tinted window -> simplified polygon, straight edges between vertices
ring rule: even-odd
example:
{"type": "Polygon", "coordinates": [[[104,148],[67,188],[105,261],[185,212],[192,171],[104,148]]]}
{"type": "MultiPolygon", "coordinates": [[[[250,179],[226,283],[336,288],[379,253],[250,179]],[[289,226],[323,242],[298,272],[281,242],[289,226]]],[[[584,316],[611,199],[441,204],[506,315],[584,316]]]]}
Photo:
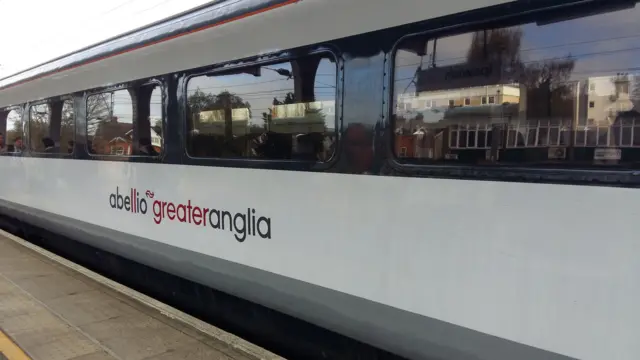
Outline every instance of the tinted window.
{"type": "Polygon", "coordinates": [[[318,56],[244,69],[232,73],[193,77],[188,83],[188,153],[195,157],[240,158],[256,158],[282,160],[326,161],[333,155],[335,132],[336,64],[328,58],[318,56]]]}
{"type": "Polygon", "coordinates": [[[87,132],[89,140],[87,146],[90,153],[98,155],[110,155],[124,157],[135,155],[144,156],[155,156],[160,154],[163,146],[162,135],[162,99],[160,86],[153,84],[132,88],[119,90],[91,95],[87,99],[87,132]]]}
{"type": "Polygon", "coordinates": [[[7,116],[6,123],[6,128],[7,130],[6,137],[3,138],[3,152],[15,152],[16,150],[20,151],[24,150],[24,143],[23,139],[24,135],[24,121],[22,116],[23,112],[23,108],[14,108],[9,111],[7,116]]]}
{"type": "Polygon", "coordinates": [[[427,163],[476,164],[497,164],[583,167],[629,165],[640,161],[640,73],[634,73],[640,64],[638,8],[540,25],[530,23],[511,27],[482,29],[474,32],[438,38],[423,36],[409,38],[401,44],[395,56],[394,135],[396,156],[427,163]]]}
{"type": "Polygon", "coordinates": [[[73,148],[72,144],[74,136],[75,121],[75,117],[73,109],[73,102],[70,100],[56,100],[41,104],[31,106],[29,113],[29,145],[32,152],[39,153],[70,153],[73,148]]]}

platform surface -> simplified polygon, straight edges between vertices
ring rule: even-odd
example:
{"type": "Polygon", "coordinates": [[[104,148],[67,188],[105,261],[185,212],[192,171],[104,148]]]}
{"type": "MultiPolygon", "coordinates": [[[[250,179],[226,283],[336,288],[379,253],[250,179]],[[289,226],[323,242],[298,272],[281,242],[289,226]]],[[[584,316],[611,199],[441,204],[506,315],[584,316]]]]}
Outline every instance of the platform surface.
{"type": "Polygon", "coordinates": [[[282,359],[276,355],[220,330],[92,272],[0,230],[0,360],[68,360],[134,360],[227,359],[231,360],[282,359]]]}

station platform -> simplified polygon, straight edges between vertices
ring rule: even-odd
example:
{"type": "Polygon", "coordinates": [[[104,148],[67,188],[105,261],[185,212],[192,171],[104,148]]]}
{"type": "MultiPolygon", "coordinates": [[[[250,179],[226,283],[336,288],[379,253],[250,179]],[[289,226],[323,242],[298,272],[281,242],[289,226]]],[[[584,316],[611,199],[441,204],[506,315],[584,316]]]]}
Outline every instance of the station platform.
{"type": "Polygon", "coordinates": [[[229,360],[278,359],[282,358],[244,340],[232,335],[124,286],[5,232],[0,230],[0,360],[139,360],[222,359],[229,360]]]}

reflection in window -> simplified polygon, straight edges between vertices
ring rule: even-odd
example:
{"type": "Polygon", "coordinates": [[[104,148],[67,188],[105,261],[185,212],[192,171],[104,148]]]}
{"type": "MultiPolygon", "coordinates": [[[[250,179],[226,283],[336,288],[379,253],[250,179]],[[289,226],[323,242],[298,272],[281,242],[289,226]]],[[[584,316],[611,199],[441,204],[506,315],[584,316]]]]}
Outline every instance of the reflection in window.
{"type": "Polygon", "coordinates": [[[332,59],[320,56],[312,56],[286,62],[254,67],[215,76],[209,75],[194,77],[188,83],[188,120],[189,126],[188,153],[195,157],[240,158],[255,158],[283,160],[327,161],[333,155],[335,138],[336,108],[336,66],[332,59]]]}
{"type": "Polygon", "coordinates": [[[100,155],[110,155],[129,156],[133,155],[146,156],[156,156],[161,153],[163,144],[162,135],[162,94],[160,86],[153,84],[91,95],[87,99],[87,132],[89,139],[87,146],[90,153],[100,155]]]}
{"type": "Polygon", "coordinates": [[[13,108],[7,111],[6,126],[7,131],[6,136],[3,136],[1,145],[0,152],[5,153],[21,152],[24,148],[23,135],[24,137],[24,131],[23,108],[13,108]]]}
{"type": "Polygon", "coordinates": [[[582,166],[626,164],[640,162],[640,73],[631,72],[640,65],[640,50],[636,43],[640,34],[639,9],[634,8],[543,25],[529,24],[503,28],[484,29],[474,32],[439,38],[420,36],[405,39],[395,55],[395,102],[405,107],[394,106],[395,153],[399,157],[407,157],[426,162],[438,162],[484,164],[499,163],[532,165],[551,164],[582,166]],[[430,108],[421,105],[430,102],[430,108]]]}
{"type": "Polygon", "coordinates": [[[70,100],[51,100],[47,102],[31,106],[29,112],[29,145],[32,152],[39,153],[71,153],[73,149],[72,143],[74,135],[75,119],[73,108],[73,102],[70,100]]]}
{"type": "Polygon", "coordinates": [[[29,120],[29,137],[31,150],[34,152],[52,152],[54,145],[52,140],[50,137],[50,128],[51,116],[49,104],[45,103],[45,104],[34,105],[30,107],[29,120]]]}

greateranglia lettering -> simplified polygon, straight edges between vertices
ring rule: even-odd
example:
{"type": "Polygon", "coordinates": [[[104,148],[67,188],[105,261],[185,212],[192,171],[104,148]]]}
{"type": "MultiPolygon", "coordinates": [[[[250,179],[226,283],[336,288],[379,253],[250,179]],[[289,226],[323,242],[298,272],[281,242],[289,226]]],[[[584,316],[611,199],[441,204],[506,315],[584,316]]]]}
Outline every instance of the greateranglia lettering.
{"type": "Polygon", "coordinates": [[[233,212],[215,208],[196,205],[189,199],[186,203],[177,203],[155,199],[155,193],[146,189],[141,198],[139,190],[133,188],[123,194],[117,186],[115,193],[110,194],[109,203],[112,209],[123,210],[133,213],[146,215],[148,211],[147,199],[151,204],[153,222],[158,225],[167,221],[174,221],[217,230],[230,231],[238,242],[244,242],[248,236],[257,237],[264,239],[271,239],[271,218],[257,213],[255,208],[247,208],[246,212],[233,212]]]}

